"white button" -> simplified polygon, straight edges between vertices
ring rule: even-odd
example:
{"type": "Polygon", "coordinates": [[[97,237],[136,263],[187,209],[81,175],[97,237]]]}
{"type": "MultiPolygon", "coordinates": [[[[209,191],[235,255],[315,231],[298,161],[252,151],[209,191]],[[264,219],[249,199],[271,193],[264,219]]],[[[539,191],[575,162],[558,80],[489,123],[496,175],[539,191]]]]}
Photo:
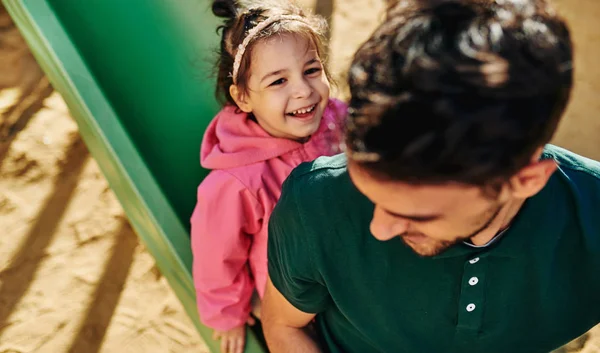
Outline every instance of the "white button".
{"type": "Polygon", "coordinates": [[[470,260],[469,261],[470,264],[474,264],[478,262],[479,261],[479,257],[476,257],[470,260]]]}
{"type": "Polygon", "coordinates": [[[477,277],[474,277],[470,278],[468,283],[472,286],[476,285],[478,283],[478,279],[477,277]]]}
{"type": "Polygon", "coordinates": [[[476,308],[475,304],[471,303],[472,304],[468,304],[466,308],[466,309],[468,312],[472,312],[476,308]]]}

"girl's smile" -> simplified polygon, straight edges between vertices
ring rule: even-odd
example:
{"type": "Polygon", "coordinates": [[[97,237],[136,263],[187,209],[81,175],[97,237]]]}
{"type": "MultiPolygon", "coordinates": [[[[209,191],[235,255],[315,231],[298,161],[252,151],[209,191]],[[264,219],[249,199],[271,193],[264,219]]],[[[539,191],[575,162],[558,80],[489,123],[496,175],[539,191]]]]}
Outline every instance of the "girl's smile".
{"type": "Polygon", "coordinates": [[[309,38],[296,34],[283,34],[257,43],[253,48],[251,55],[250,76],[248,82],[248,92],[244,95],[232,88],[232,96],[241,110],[254,115],[259,125],[272,136],[302,141],[316,132],[319,127],[323,113],[328,103],[330,87],[314,43],[309,38]]]}

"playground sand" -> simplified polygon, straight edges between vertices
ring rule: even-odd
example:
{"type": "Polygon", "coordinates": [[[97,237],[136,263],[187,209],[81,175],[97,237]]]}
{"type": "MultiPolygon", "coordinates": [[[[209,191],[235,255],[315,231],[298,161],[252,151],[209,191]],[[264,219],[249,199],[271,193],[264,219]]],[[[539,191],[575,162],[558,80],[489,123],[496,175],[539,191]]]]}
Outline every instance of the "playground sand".
{"type": "MultiPolygon", "coordinates": [[[[4,9],[0,7],[0,232],[0,353],[96,353],[128,352],[137,353],[190,352],[201,353],[207,351],[151,257],[139,242],[123,214],[122,209],[84,145],[60,95],[54,91],[32,57],[4,9]]],[[[600,102],[596,97],[600,92],[600,68],[593,63],[600,54],[600,29],[596,22],[600,15],[600,3],[594,0],[578,0],[576,6],[560,0],[560,8],[571,23],[577,46],[577,82],[573,100],[567,113],[568,117],[557,135],[556,142],[592,158],[600,159],[600,147],[596,139],[600,132],[600,102]]],[[[303,4],[331,17],[331,65],[340,85],[337,95],[343,97],[347,94],[343,84],[345,69],[354,51],[381,19],[382,0],[347,0],[335,2],[304,0],[303,4]]],[[[596,328],[591,336],[563,352],[600,353],[600,328],[596,328]]]]}

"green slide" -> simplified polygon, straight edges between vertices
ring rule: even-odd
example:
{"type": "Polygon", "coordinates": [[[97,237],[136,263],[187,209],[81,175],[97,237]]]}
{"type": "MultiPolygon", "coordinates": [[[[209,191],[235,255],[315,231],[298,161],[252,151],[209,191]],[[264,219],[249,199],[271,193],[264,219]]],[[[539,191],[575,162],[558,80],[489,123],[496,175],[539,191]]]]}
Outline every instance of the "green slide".
{"type": "MultiPolygon", "coordinates": [[[[189,237],[189,220],[195,201],[197,185],[208,172],[199,167],[199,147],[204,130],[218,109],[213,93],[214,83],[210,76],[218,37],[216,33],[217,20],[210,11],[210,2],[203,0],[2,0],[55,89],[62,94],[92,155],[96,160],[121,203],[134,229],[156,260],[157,265],[176,293],[194,324],[213,352],[218,352],[218,343],[211,340],[212,331],[200,323],[196,310],[194,288],[191,276],[192,260],[189,237]]],[[[246,352],[265,352],[260,335],[250,331],[246,352]]]]}

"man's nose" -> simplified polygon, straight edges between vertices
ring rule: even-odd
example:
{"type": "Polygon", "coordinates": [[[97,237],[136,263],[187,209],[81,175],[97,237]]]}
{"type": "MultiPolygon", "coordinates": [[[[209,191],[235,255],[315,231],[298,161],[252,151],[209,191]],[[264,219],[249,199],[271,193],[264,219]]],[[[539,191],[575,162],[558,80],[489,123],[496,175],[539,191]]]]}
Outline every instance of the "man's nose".
{"type": "Polygon", "coordinates": [[[377,239],[382,241],[386,241],[406,232],[409,227],[409,221],[390,216],[381,210],[376,207],[374,211],[373,217],[370,225],[370,229],[373,236],[377,239]]]}

